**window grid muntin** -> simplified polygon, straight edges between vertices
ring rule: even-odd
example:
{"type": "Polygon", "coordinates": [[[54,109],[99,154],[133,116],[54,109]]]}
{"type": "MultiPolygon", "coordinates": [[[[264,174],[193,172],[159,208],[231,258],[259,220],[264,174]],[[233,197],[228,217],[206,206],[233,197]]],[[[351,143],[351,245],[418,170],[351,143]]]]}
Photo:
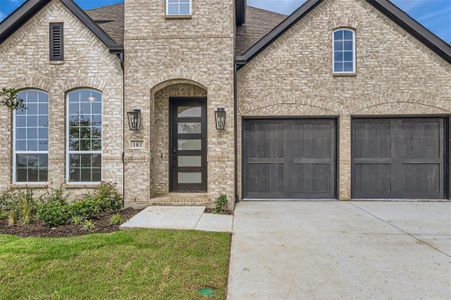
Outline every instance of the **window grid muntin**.
{"type": "Polygon", "coordinates": [[[166,0],[166,15],[170,16],[185,15],[191,15],[192,13],[192,0],[166,0]],[[183,11],[182,13],[182,7],[188,8],[188,11],[183,11]],[[174,7],[176,11],[171,11],[174,7]]]}
{"type": "Polygon", "coordinates": [[[332,34],[333,46],[333,58],[332,67],[334,73],[355,73],[356,56],[355,55],[355,31],[351,29],[345,28],[335,30],[332,34]],[[345,70],[345,65],[351,66],[352,70],[345,70]],[[342,59],[337,61],[337,55],[341,55],[342,59]],[[341,37],[336,38],[337,34],[341,34],[341,37]],[[345,55],[348,55],[347,59],[345,59],[345,55]],[[341,68],[337,69],[337,66],[341,66],[341,68]],[[349,55],[351,56],[349,59],[349,55]]]}
{"type": "Polygon", "coordinates": [[[102,112],[102,94],[96,90],[86,89],[74,91],[68,94],[67,107],[67,155],[66,159],[67,163],[66,179],[68,183],[79,183],[88,184],[101,182],[102,146],[102,137],[103,133],[102,126],[103,119],[102,112]],[[90,157],[90,166],[82,166],[81,156],[86,157],[90,157]],[[82,171],[86,172],[88,169],[90,180],[83,180],[82,171]],[[93,166],[93,157],[97,157],[99,162],[97,166],[93,166]],[[88,97],[95,97],[95,101],[89,101],[88,97]],[[78,165],[75,164],[74,159],[78,157],[78,165]],[[78,123],[74,126],[70,123],[75,121],[78,123]],[[78,138],[72,138],[71,135],[76,135],[78,138]],[[73,174],[78,172],[78,177],[73,174]],[[73,180],[76,176],[79,180],[73,180]],[[82,120],[86,124],[81,124],[82,120]]]}
{"type": "Polygon", "coordinates": [[[26,107],[22,109],[15,110],[13,114],[13,183],[18,184],[25,183],[30,184],[35,184],[48,182],[48,94],[42,90],[30,89],[18,93],[17,98],[23,100],[26,107]],[[30,172],[37,171],[37,179],[30,181],[30,172]],[[27,160],[26,167],[19,167],[18,165],[24,157],[27,160]],[[38,162],[36,166],[32,165],[29,160],[35,156],[38,162]],[[19,175],[26,170],[26,180],[20,180],[19,175]],[[47,163],[43,167],[39,162],[41,158],[47,163]],[[25,134],[24,138],[22,135],[18,138],[19,131],[25,134]],[[32,136],[28,138],[29,132],[32,136]],[[33,136],[32,132],[36,133],[33,136]],[[35,145],[35,147],[30,146],[35,145]]]}

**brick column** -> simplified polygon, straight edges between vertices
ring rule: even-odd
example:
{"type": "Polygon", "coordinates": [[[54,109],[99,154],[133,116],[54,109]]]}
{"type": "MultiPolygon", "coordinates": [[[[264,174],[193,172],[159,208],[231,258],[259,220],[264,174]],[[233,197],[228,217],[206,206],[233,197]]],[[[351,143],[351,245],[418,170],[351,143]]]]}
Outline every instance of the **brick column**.
{"type": "Polygon", "coordinates": [[[338,174],[339,200],[351,200],[351,116],[348,114],[341,114],[339,121],[339,143],[338,141],[339,148],[339,153],[338,174]]]}

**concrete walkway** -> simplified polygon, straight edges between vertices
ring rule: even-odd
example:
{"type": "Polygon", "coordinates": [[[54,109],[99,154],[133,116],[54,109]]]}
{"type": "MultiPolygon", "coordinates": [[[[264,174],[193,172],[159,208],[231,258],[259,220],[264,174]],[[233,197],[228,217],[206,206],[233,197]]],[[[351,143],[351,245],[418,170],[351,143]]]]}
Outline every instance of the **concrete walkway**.
{"type": "Polygon", "coordinates": [[[451,221],[450,203],[374,202],[241,202],[235,211],[228,293],[229,299],[398,299],[451,299],[450,281],[451,277],[451,221]]]}
{"type": "Polygon", "coordinates": [[[218,232],[232,232],[233,216],[229,215],[223,215],[209,214],[205,213],[206,206],[150,206],[132,218],[121,226],[121,229],[143,228],[164,229],[196,230],[218,232]]]}

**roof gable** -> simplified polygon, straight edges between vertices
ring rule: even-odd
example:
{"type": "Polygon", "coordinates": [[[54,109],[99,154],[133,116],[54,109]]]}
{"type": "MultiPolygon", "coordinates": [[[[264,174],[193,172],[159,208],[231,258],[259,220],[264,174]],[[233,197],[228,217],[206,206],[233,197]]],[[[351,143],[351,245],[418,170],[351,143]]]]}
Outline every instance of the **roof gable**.
{"type": "MultiPolygon", "coordinates": [[[[389,1],[385,0],[364,0],[374,7],[401,27],[410,34],[416,38],[449,63],[451,63],[451,46],[420,24],[403,11],[389,1]]],[[[270,45],[293,26],[310,12],[316,8],[323,0],[307,0],[304,4],[266,35],[257,42],[242,55],[236,58],[236,63],[241,66],[246,64],[270,45]]]]}
{"type": "MultiPolygon", "coordinates": [[[[1,23],[0,24],[0,44],[4,42],[8,38],[43,8],[52,1],[50,0],[28,0],[1,23]]],[[[119,45],[86,14],[76,3],[71,0],[60,0],[79,20],[109,48],[111,52],[122,52],[123,46],[119,45]]]]}

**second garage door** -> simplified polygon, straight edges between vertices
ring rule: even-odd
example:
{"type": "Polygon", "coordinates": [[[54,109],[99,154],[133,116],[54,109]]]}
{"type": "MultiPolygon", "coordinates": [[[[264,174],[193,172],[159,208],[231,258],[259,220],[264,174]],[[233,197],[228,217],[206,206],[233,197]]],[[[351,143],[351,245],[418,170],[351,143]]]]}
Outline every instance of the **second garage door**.
{"type": "Polygon", "coordinates": [[[336,121],[328,119],[294,119],[289,120],[244,120],[243,125],[243,189],[245,198],[282,199],[335,198],[336,182],[336,121]]]}
{"type": "Polygon", "coordinates": [[[352,152],[353,159],[352,186],[353,198],[405,198],[436,199],[445,197],[445,163],[446,145],[444,141],[446,126],[443,118],[412,118],[386,119],[353,119],[352,152]]]}

